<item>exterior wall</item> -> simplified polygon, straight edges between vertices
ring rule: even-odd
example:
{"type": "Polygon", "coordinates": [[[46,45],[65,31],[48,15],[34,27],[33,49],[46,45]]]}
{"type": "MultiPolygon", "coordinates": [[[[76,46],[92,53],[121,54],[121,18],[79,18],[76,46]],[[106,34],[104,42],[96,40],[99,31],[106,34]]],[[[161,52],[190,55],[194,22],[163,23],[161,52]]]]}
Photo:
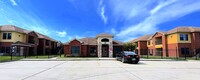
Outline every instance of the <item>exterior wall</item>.
{"type": "Polygon", "coordinates": [[[11,47],[12,43],[13,42],[0,42],[0,47],[11,47]]]}
{"type": "Polygon", "coordinates": [[[194,55],[192,49],[193,51],[193,47],[195,47],[191,45],[191,42],[194,42],[195,44],[195,40],[192,38],[197,36],[193,35],[189,34],[191,33],[173,33],[175,34],[171,34],[167,36],[167,40],[168,40],[167,44],[168,48],[167,50],[168,52],[168,56],[171,57],[182,57],[186,55],[181,54],[181,48],[189,48],[190,54],[186,56],[193,56],[194,55]],[[188,34],[188,41],[180,41],[180,34],[188,34]]]}
{"type": "Polygon", "coordinates": [[[86,45],[82,45],[81,47],[81,51],[80,56],[87,56],[87,52],[88,54],[87,50],[88,52],[88,46],[86,45]]]}
{"type": "Polygon", "coordinates": [[[78,40],[74,40],[70,42],[69,45],[69,54],[73,54],[71,52],[71,47],[74,46],[79,46],[80,48],[80,52],[79,56],[81,56],[82,49],[81,44],[78,40]]]}
{"type": "Polygon", "coordinates": [[[193,52],[192,51],[191,44],[189,43],[179,43],[178,46],[178,52],[180,57],[184,57],[185,55],[183,54],[181,52],[181,48],[189,48],[189,55],[186,55],[187,56],[191,56],[189,57],[194,56],[193,52]]]}
{"type": "Polygon", "coordinates": [[[9,39],[4,40],[6,39],[3,39],[3,34],[4,32],[1,32],[0,33],[0,37],[1,35],[0,42],[15,42],[20,41],[21,42],[25,42],[25,40],[26,34],[15,32],[6,32],[4,33],[12,33],[12,35],[11,39],[7,40],[9,39]]]}
{"type": "Polygon", "coordinates": [[[69,45],[64,45],[64,56],[68,56],[71,55],[69,45]]]}
{"type": "Polygon", "coordinates": [[[138,54],[141,55],[147,55],[148,52],[147,41],[139,41],[138,44],[138,54]]]}
{"type": "Polygon", "coordinates": [[[175,34],[171,34],[167,36],[167,37],[168,43],[167,41],[168,44],[179,43],[191,43],[191,34],[189,33],[173,33],[175,34]],[[180,34],[188,34],[188,41],[181,41],[180,38],[180,34]]]}
{"type": "Polygon", "coordinates": [[[200,32],[194,32],[196,33],[191,33],[191,41],[192,49],[199,49],[200,47],[200,32]]]}
{"type": "Polygon", "coordinates": [[[177,33],[173,34],[167,35],[167,42],[168,40],[167,44],[171,44],[178,43],[178,34],[177,33]]]}
{"type": "Polygon", "coordinates": [[[191,43],[191,34],[189,33],[177,33],[178,35],[178,43],[191,43]],[[188,34],[188,41],[181,41],[180,38],[180,34],[188,34]]]}
{"type": "Polygon", "coordinates": [[[153,55],[155,51],[155,47],[154,46],[150,46],[149,45],[148,50],[149,55],[153,55]]]}
{"type": "Polygon", "coordinates": [[[51,53],[53,54],[57,54],[56,51],[57,43],[53,41],[51,41],[51,53]]]}
{"type": "Polygon", "coordinates": [[[25,37],[26,41],[25,39],[25,43],[33,44],[31,45],[33,46],[29,47],[28,51],[33,50],[33,54],[31,54],[29,53],[28,56],[30,54],[30,55],[34,55],[38,54],[37,50],[38,52],[37,48],[38,50],[39,40],[36,33],[35,32],[32,32],[28,33],[25,37]],[[29,40],[29,36],[35,37],[34,38],[34,43],[30,43],[28,42],[29,40]]]}
{"type": "Polygon", "coordinates": [[[168,47],[167,43],[168,39],[167,41],[167,36],[158,32],[152,37],[153,47],[151,48],[154,48],[153,51],[154,49],[153,54],[153,55],[157,55],[156,52],[156,48],[162,48],[162,56],[164,57],[168,56],[167,47],[168,49],[167,45],[168,47]],[[162,38],[162,42],[161,40],[162,44],[156,45],[156,39],[157,37],[161,37],[162,38]]]}
{"type": "Polygon", "coordinates": [[[177,48],[178,50],[178,44],[176,43],[172,44],[168,44],[168,51],[167,49],[168,53],[168,56],[171,57],[175,57],[179,56],[178,52],[177,48]]]}
{"type": "Polygon", "coordinates": [[[36,52],[40,55],[45,55],[45,40],[43,39],[39,39],[38,51],[36,52]]]}
{"type": "MultiPolygon", "coordinates": [[[[11,49],[11,46],[12,42],[0,42],[0,50],[1,50],[2,47],[10,47],[11,49]]],[[[6,52],[7,54],[6,55],[10,54],[8,53],[10,52],[6,52]]],[[[1,52],[2,51],[0,51],[0,52],[1,52]]]]}
{"type": "Polygon", "coordinates": [[[153,46],[153,44],[152,40],[149,40],[149,44],[150,43],[149,45],[147,40],[147,47],[149,47],[153,46]]]}

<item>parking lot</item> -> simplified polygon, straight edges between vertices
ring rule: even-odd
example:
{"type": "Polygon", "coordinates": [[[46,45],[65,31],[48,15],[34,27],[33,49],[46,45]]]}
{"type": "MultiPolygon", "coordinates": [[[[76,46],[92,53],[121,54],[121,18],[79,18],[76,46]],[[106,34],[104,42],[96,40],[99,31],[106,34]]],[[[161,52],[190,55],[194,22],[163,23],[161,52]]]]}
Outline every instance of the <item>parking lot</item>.
{"type": "Polygon", "coordinates": [[[196,80],[200,79],[200,62],[198,61],[142,61],[138,63],[140,64],[129,64],[125,63],[125,64],[118,61],[16,61],[12,62],[0,63],[0,80],[170,80],[196,80]]]}

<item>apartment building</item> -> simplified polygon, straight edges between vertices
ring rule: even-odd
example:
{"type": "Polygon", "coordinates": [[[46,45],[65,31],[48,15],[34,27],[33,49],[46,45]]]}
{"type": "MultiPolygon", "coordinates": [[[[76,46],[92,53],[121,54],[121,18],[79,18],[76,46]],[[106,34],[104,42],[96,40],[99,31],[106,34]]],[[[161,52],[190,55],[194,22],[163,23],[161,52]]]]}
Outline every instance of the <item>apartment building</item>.
{"type": "Polygon", "coordinates": [[[9,55],[12,51],[13,53],[13,55],[42,55],[52,53],[55,51],[57,45],[57,41],[49,37],[34,31],[31,31],[23,29],[13,25],[1,25],[0,28],[0,53],[4,55],[9,55]]]}
{"type": "Polygon", "coordinates": [[[148,34],[149,35],[145,35],[135,39],[131,41],[128,42],[131,43],[135,43],[136,50],[134,51],[140,55],[147,55],[148,51],[147,40],[148,42],[148,39],[152,36],[148,34]]]}
{"type": "Polygon", "coordinates": [[[114,36],[110,34],[104,33],[97,35],[96,38],[94,37],[78,39],[74,39],[64,44],[64,52],[65,56],[88,56],[105,57],[115,57],[117,53],[121,52],[123,49],[123,43],[119,41],[113,40],[113,38],[114,36]]]}
{"type": "MultiPolygon", "coordinates": [[[[171,30],[164,32],[157,32],[147,39],[147,41],[145,40],[147,42],[146,44],[144,42],[143,45],[146,45],[147,44],[147,48],[146,46],[138,46],[138,50],[142,49],[146,49],[150,55],[156,56],[171,57],[179,57],[188,56],[192,56],[196,55],[197,50],[199,50],[200,48],[200,28],[196,27],[178,27],[171,30]]],[[[138,39],[140,39],[139,37],[138,39]]]]}

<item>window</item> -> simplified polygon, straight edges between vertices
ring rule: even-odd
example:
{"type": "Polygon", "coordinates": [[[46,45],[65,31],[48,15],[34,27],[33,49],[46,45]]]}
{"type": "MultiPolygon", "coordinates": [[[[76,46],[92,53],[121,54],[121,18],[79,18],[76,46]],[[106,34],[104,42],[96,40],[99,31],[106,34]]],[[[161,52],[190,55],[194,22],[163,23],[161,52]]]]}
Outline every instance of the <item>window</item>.
{"type": "Polygon", "coordinates": [[[3,33],[3,39],[6,39],[7,35],[7,33],[3,33]]]}
{"type": "Polygon", "coordinates": [[[5,53],[5,47],[1,47],[1,53],[5,53]]]}
{"type": "Polygon", "coordinates": [[[30,43],[34,44],[35,42],[34,37],[33,36],[29,36],[28,39],[28,43],[30,43]]]}
{"type": "Polygon", "coordinates": [[[102,42],[110,42],[108,41],[110,40],[105,38],[100,41],[102,42]]]}
{"type": "Polygon", "coordinates": [[[6,47],[6,53],[10,53],[10,47],[6,47]]]}
{"type": "Polygon", "coordinates": [[[3,33],[3,39],[11,39],[12,35],[12,33],[3,33]]]}
{"type": "Polygon", "coordinates": [[[10,33],[6,34],[8,35],[7,39],[11,39],[12,34],[10,33]]]}
{"type": "Polygon", "coordinates": [[[46,45],[49,46],[50,45],[50,41],[48,40],[46,40],[46,45]]]}
{"type": "Polygon", "coordinates": [[[90,56],[96,56],[96,47],[90,47],[90,56]]]}
{"type": "Polygon", "coordinates": [[[189,48],[181,48],[181,54],[186,55],[184,54],[189,54],[189,48]]]}
{"type": "Polygon", "coordinates": [[[10,53],[11,50],[10,47],[1,47],[0,51],[1,49],[0,53],[10,53]]]}
{"type": "Polygon", "coordinates": [[[90,53],[96,53],[96,48],[94,47],[90,47],[90,53]]]}
{"type": "Polygon", "coordinates": [[[180,40],[183,41],[188,41],[188,34],[180,34],[180,40]]]}

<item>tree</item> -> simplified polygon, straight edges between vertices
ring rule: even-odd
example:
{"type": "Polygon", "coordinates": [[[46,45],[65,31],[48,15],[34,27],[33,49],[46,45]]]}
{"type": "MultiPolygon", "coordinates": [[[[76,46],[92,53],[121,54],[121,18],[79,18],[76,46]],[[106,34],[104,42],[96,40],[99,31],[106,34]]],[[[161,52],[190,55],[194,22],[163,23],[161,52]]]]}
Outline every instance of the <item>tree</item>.
{"type": "Polygon", "coordinates": [[[124,46],[124,50],[127,51],[131,51],[135,50],[135,48],[136,44],[134,43],[125,43],[124,46]]]}

